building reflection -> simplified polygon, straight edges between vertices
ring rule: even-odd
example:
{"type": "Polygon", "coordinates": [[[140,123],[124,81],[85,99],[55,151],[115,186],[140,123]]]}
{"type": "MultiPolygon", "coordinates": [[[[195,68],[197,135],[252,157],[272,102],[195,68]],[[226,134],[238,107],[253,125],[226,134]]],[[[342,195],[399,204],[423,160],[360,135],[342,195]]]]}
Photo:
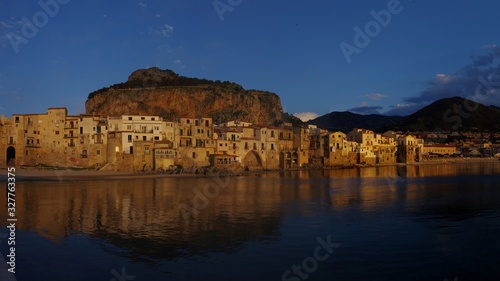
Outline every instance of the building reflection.
{"type": "MultiPolygon", "coordinates": [[[[247,241],[280,240],[282,219],[291,215],[313,216],[320,212],[331,212],[355,209],[364,212],[373,212],[401,203],[404,211],[441,216],[474,216],[478,214],[471,206],[494,203],[494,198],[480,192],[466,199],[454,198],[460,185],[439,181],[444,176],[455,176],[459,181],[461,176],[468,174],[492,175],[499,173],[497,165],[480,165],[418,165],[371,167],[356,169],[276,172],[255,176],[229,178],[227,186],[224,179],[217,181],[211,178],[166,178],[76,182],[32,182],[18,183],[16,194],[17,230],[35,231],[42,236],[55,240],[81,233],[107,241],[117,247],[116,253],[136,260],[161,259],[174,259],[189,255],[202,255],[209,252],[237,252],[247,241]],[[452,209],[429,205],[429,209],[421,202],[436,197],[449,197],[458,202],[452,209]],[[434,176],[439,188],[423,180],[434,176]],[[182,211],[187,207],[195,211],[187,216],[182,211]]],[[[7,217],[4,203],[0,208],[0,221],[5,224],[7,217]]],[[[482,186],[490,191],[498,193],[494,186],[482,186]]],[[[475,178],[469,185],[480,185],[475,178]]],[[[5,193],[1,193],[0,200],[5,201],[5,193]]]]}

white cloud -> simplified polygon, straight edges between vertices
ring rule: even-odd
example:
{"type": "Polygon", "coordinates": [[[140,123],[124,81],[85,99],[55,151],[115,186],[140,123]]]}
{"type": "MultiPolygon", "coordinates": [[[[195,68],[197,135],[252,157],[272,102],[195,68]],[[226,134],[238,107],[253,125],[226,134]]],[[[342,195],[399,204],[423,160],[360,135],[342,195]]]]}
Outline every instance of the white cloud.
{"type": "Polygon", "coordinates": [[[177,59],[173,61],[175,64],[179,64],[183,61],[179,60],[181,59],[177,59]]]}
{"type": "Polygon", "coordinates": [[[493,49],[497,47],[497,45],[493,44],[489,44],[491,45],[486,45],[482,46],[482,49],[493,49]]]}
{"type": "Polygon", "coordinates": [[[371,93],[373,94],[369,94],[365,95],[366,97],[376,100],[381,99],[386,97],[388,96],[378,93],[371,93]]]}
{"type": "Polygon", "coordinates": [[[149,28],[149,33],[152,34],[159,36],[166,37],[170,37],[170,33],[171,35],[174,31],[174,27],[170,25],[166,24],[164,25],[163,25],[158,29],[149,28]]]}
{"type": "Polygon", "coordinates": [[[453,80],[454,76],[453,75],[443,74],[439,73],[441,74],[436,74],[434,78],[434,81],[440,83],[447,83],[453,80]]]}
{"type": "Polygon", "coordinates": [[[300,119],[304,122],[306,122],[308,121],[316,118],[320,116],[319,115],[313,112],[303,112],[299,113],[295,113],[292,115],[300,119]]]}
{"type": "Polygon", "coordinates": [[[142,11],[144,11],[148,6],[149,5],[143,2],[139,2],[138,4],[142,11]]]}

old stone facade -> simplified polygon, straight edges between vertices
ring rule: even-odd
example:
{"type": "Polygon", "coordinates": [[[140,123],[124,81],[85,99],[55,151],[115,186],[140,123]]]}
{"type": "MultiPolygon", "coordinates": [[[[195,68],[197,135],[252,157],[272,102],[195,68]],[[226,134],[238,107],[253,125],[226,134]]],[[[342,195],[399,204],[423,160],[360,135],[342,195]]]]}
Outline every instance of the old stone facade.
{"type": "Polygon", "coordinates": [[[357,164],[387,164],[399,162],[410,163],[421,161],[424,150],[423,140],[411,135],[403,135],[390,131],[381,135],[365,129],[356,129],[346,134],[342,132],[330,132],[312,125],[293,128],[291,124],[285,123],[279,126],[266,126],[236,121],[215,125],[211,118],[204,117],[182,118],[178,120],[164,120],[160,116],[138,115],[125,115],[117,117],[105,117],[82,114],[78,115],[68,115],[66,108],[49,108],[46,114],[14,114],[12,118],[0,117],[0,157],[4,165],[29,166],[41,165],[67,167],[99,168],[104,170],[125,171],[137,171],[170,170],[180,167],[193,170],[210,166],[219,167],[238,166],[249,170],[258,169],[291,169],[314,166],[334,167],[339,166],[351,166],[357,164]]]}

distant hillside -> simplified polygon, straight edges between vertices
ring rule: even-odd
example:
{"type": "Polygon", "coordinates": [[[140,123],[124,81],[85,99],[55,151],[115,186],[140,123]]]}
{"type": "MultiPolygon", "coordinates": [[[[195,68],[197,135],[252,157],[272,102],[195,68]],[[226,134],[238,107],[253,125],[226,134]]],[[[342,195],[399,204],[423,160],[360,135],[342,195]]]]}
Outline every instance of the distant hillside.
{"type": "Polygon", "coordinates": [[[349,112],[333,112],[309,121],[306,123],[316,125],[320,127],[334,131],[348,132],[355,128],[364,128],[379,132],[390,130],[411,131],[433,131],[437,129],[446,130],[469,130],[492,131],[500,131],[500,108],[493,106],[487,106],[459,97],[453,97],[439,100],[406,117],[377,115],[362,115],[349,112]]]}
{"type": "Polygon", "coordinates": [[[90,93],[85,104],[87,114],[98,114],[104,116],[117,116],[127,114],[141,114],[158,115],[170,119],[184,117],[209,116],[213,118],[215,123],[219,123],[234,120],[243,121],[266,125],[289,121],[290,117],[284,114],[279,96],[269,92],[253,90],[246,90],[241,86],[235,83],[184,77],[177,74],[170,70],[162,70],[158,68],[136,70],[131,74],[126,82],[106,87],[90,93]]]}
{"type": "Polygon", "coordinates": [[[309,121],[306,123],[316,125],[321,128],[327,129],[333,131],[341,131],[346,133],[350,131],[354,128],[362,128],[377,131],[389,130],[399,125],[399,122],[404,118],[399,116],[388,116],[372,114],[370,115],[363,115],[345,111],[346,112],[332,112],[309,121]]]}
{"type": "Polygon", "coordinates": [[[500,130],[500,108],[492,106],[486,106],[461,97],[452,97],[438,100],[414,113],[404,118],[401,128],[409,131],[426,130],[431,131],[436,129],[451,130],[467,130],[496,131],[500,130]]]}

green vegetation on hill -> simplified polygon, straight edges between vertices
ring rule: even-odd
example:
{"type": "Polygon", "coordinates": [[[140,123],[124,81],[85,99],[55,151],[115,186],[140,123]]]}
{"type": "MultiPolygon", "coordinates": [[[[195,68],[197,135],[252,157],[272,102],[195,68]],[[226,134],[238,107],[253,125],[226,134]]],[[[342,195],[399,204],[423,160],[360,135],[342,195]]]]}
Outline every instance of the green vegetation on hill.
{"type": "Polygon", "coordinates": [[[93,98],[96,94],[105,93],[112,89],[114,90],[125,89],[157,88],[168,87],[198,87],[202,86],[211,89],[216,89],[214,88],[236,91],[245,91],[241,85],[227,81],[222,82],[218,80],[213,81],[213,80],[185,77],[177,74],[171,70],[162,70],[156,67],[145,70],[139,70],[132,73],[126,82],[114,84],[110,86],[99,89],[89,94],[88,99],[93,98]]]}

